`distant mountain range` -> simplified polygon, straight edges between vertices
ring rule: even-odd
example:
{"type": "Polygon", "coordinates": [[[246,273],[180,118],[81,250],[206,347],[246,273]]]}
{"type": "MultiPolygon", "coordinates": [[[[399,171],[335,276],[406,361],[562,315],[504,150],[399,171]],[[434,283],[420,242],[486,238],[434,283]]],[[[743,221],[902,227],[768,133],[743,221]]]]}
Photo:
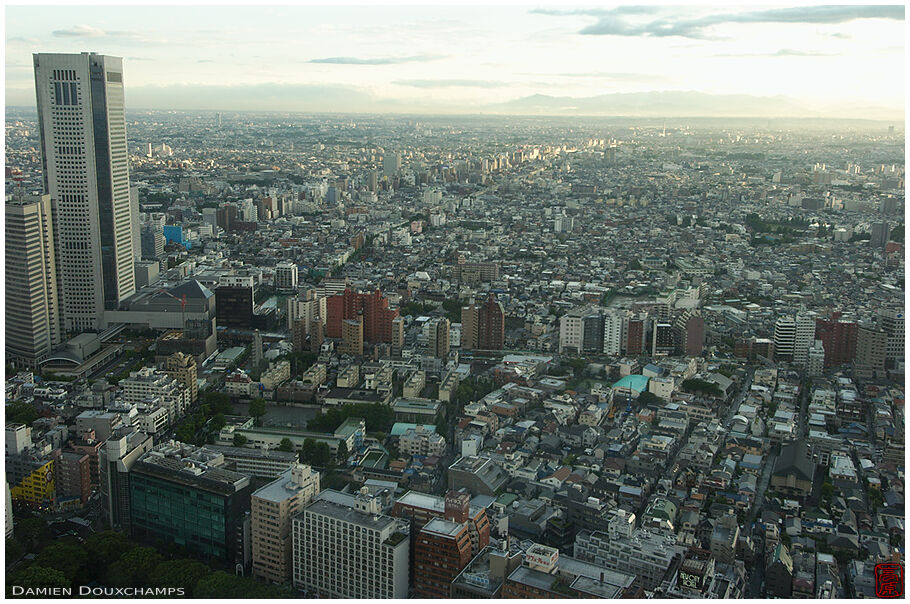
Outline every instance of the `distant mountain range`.
{"type": "Polygon", "coordinates": [[[895,108],[838,104],[833,103],[815,106],[782,96],[765,97],[748,95],[724,95],[685,91],[668,91],[664,92],[619,93],[587,97],[561,97],[537,94],[490,106],[489,110],[499,113],[553,115],[589,115],[667,117],[831,117],[865,119],[903,119],[903,108],[895,108]]]}

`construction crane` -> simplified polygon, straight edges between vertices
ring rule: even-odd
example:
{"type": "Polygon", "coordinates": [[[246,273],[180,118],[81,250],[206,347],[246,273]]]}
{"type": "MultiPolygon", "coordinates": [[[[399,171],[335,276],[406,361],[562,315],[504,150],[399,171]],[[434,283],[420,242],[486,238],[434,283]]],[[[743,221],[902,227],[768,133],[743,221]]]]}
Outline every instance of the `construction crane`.
{"type": "Polygon", "coordinates": [[[174,299],[179,301],[181,304],[181,324],[184,331],[186,330],[185,309],[186,304],[187,300],[186,294],[184,294],[179,298],[171,293],[167,290],[162,288],[163,289],[159,289],[159,293],[163,293],[168,296],[174,299]]]}

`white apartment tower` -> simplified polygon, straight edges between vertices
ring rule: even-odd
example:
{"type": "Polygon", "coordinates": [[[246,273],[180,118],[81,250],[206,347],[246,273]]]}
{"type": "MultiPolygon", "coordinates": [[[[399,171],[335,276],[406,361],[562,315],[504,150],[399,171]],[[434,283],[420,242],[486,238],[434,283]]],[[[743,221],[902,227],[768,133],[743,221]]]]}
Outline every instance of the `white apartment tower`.
{"type": "Polygon", "coordinates": [[[7,201],[5,214],[6,308],[6,357],[14,363],[36,368],[61,341],[60,321],[51,199],[48,194],[38,197],[24,197],[7,201]]]}
{"type": "Polygon", "coordinates": [[[604,327],[603,350],[604,354],[618,357],[621,353],[624,316],[619,313],[607,311],[604,315],[604,327]]]}
{"type": "Polygon", "coordinates": [[[105,326],[104,310],[117,308],[122,300],[135,292],[133,245],[127,142],[124,108],[123,70],[121,58],[87,53],[75,54],[33,54],[45,193],[53,200],[56,222],[58,277],[65,331],[70,332],[97,331],[105,326]]]}

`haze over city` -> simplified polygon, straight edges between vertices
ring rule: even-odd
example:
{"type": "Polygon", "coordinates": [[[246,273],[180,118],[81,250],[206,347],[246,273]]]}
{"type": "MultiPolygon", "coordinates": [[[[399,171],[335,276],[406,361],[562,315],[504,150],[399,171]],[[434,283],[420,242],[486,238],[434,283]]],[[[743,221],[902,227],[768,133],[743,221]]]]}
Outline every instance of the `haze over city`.
{"type": "Polygon", "coordinates": [[[624,6],[571,8],[547,6],[487,6],[480,11],[470,6],[331,7],[315,6],[171,6],[164,7],[40,6],[11,6],[6,9],[6,105],[34,106],[31,52],[96,52],[123,57],[127,69],[128,109],[326,111],[338,112],[489,113],[591,115],[848,117],[870,119],[896,119],[904,114],[904,6],[624,6]]]}

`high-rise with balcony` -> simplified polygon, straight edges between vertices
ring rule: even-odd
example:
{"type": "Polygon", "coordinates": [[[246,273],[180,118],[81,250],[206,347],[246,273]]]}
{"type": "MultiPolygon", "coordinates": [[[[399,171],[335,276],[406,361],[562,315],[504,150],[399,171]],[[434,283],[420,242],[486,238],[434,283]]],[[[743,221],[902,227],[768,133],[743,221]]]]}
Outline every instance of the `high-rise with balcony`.
{"type": "Polygon", "coordinates": [[[251,503],[252,566],[254,575],[276,583],[282,583],[291,579],[292,543],[291,527],[293,518],[320,492],[320,475],[309,466],[297,463],[280,475],[278,479],[260,488],[252,494],[251,503]]]}
{"type": "Polygon", "coordinates": [[[53,200],[56,222],[58,281],[61,293],[63,323],[66,332],[96,331],[105,327],[104,311],[117,309],[122,300],[135,292],[128,157],[124,107],[123,66],[120,58],[89,53],[73,54],[42,54],[33,55],[44,184],[45,193],[53,200]]]}

